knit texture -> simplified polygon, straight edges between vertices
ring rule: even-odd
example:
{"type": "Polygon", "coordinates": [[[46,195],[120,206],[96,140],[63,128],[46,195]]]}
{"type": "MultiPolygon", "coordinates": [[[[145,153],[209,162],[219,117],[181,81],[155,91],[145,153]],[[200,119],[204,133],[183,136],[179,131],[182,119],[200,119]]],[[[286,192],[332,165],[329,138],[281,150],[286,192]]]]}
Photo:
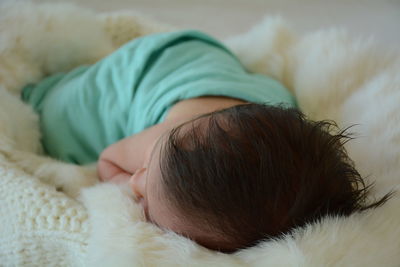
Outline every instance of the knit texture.
{"type": "Polygon", "coordinates": [[[5,163],[4,158],[0,158],[0,197],[1,201],[0,210],[1,217],[0,238],[0,266],[84,266],[84,258],[87,245],[87,239],[89,231],[88,216],[87,211],[76,201],[55,190],[55,188],[45,185],[33,177],[26,174],[14,166],[5,163]]]}

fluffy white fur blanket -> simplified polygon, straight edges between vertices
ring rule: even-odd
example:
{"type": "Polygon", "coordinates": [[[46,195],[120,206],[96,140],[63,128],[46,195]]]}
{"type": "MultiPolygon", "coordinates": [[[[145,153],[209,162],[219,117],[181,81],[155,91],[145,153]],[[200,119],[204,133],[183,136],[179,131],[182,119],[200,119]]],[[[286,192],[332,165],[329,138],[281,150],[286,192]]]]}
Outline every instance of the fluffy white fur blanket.
{"type": "MultiPolygon", "coordinates": [[[[69,70],[81,64],[92,63],[108,54],[130,39],[157,31],[166,31],[174,28],[128,12],[107,13],[101,14],[68,4],[35,4],[19,1],[2,4],[0,11],[0,257],[0,266],[271,266],[400,266],[400,195],[396,193],[390,201],[377,209],[343,218],[328,217],[295,231],[281,239],[266,241],[255,247],[230,255],[209,251],[198,246],[189,240],[169,232],[164,232],[150,224],[140,221],[140,211],[125,187],[109,184],[96,184],[95,165],[82,167],[66,164],[43,156],[39,141],[38,119],[30,107],[20,102],[19,93],[24,84],[35,82],[52,73],[69,70]],[[80,187],[86,187],[78,198],[80,187]]],[[[236,53],[249,70],[270,75],[282,81],[295,95],[303,112],[313,120],[334,119],[341,128],[356,124],[351,130],[359,136],[345,145],[361,174],[370,182],[375,181],[376,185],[370,196],[379,197],[394,188],[400,189],[400,54],[380,46],[371,39],[357,38],[340,29],[327,29],[300,36],[293,33],[287,23],[278,17],[267,17],[261,23],[245,34],[226,40],[226,44],[236,53]]]]}

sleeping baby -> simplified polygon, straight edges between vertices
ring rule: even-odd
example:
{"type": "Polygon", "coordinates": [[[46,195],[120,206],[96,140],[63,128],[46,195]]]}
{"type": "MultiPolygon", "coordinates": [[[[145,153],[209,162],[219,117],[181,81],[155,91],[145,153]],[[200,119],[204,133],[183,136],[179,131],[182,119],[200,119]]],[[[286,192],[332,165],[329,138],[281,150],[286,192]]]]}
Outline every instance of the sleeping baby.
{"type": "Polygon", "coordinates": [[[335,123],[330,121],[311,121],[299,110],[295,98],[280,82],[264,75],[247,72],[233,53],[221,43],[205,33],[193,29],[149,35],[132,40],[95,64],[80,66],[66,73],[57,73],[37,83],[24,86],[21,97],[40,115],[41,139],[46,154],[60,160],[81,165],[97,162],[99,181],[128,184],[143,209],[143,219],[160,227],[180,234],[207,248],[229,253],[255,245],[261,241],[281,235],[327,215],[348,215],[354,212],[377,207],[387,200],[387,195],[378,201],[366,205],[365,200],[370,186],[366,186],[343,147],[344,142],[350,138],[341,131],[336,135],[330,133],[335,123]]]}

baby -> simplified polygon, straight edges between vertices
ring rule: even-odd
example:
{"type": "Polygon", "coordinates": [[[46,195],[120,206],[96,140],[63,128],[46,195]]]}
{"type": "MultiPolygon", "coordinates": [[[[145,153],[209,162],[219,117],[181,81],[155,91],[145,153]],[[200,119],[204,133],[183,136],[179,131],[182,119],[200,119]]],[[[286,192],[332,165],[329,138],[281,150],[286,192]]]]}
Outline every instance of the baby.
{"type": "Polygon", "coordinates": [[[143,209],[147,221],[185,236],[210,249],[229,252],[252,246],[265,239],[276,237],[327,215],[345,215],[381,205],[387,200],[388,194],[376,203],[365,204],[365,198],[369,188],[355,169],[343,146],[346,136],[343,131],[334,136],[328,132],[334,124],[328,121],[314,122],[307,119],[298,109],[295,99],[281,83],[264,75],[248,73],[235,56],[222,44],[206,34],[196,31],[179,31],[149,35],[129,42],[92,66],[81,66],[67,73],[54,74],[37,84],[26,85],[22,93],[22,99],[33,106],[40,116],[43,147],[48,155],[69,162],[84,164],[98,161],[98,173],[100,181],[129,183],[143,209]]]}

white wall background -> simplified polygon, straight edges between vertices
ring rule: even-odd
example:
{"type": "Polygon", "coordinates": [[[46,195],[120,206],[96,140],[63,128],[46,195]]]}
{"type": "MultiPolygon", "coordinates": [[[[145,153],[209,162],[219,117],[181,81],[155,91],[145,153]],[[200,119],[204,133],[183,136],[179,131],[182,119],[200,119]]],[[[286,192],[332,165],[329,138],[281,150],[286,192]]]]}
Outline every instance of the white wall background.
{"type": "Polygon", "coordinates": [[[202,30],[221,38],[245,31],[260,20],[266,14],[274,15],[279,14],[293,24],[294,28],[301,32],[313,30],[330,26],[343,26],[356,35],[373,36],[382,43],[389,46],[400,47],[400,0],[266,0],[34,0],[34,2],[71,2],[101,11],[109,11],[131,9],[144,13],[149,16],[162,21],[175,25],[202,30]]]}

